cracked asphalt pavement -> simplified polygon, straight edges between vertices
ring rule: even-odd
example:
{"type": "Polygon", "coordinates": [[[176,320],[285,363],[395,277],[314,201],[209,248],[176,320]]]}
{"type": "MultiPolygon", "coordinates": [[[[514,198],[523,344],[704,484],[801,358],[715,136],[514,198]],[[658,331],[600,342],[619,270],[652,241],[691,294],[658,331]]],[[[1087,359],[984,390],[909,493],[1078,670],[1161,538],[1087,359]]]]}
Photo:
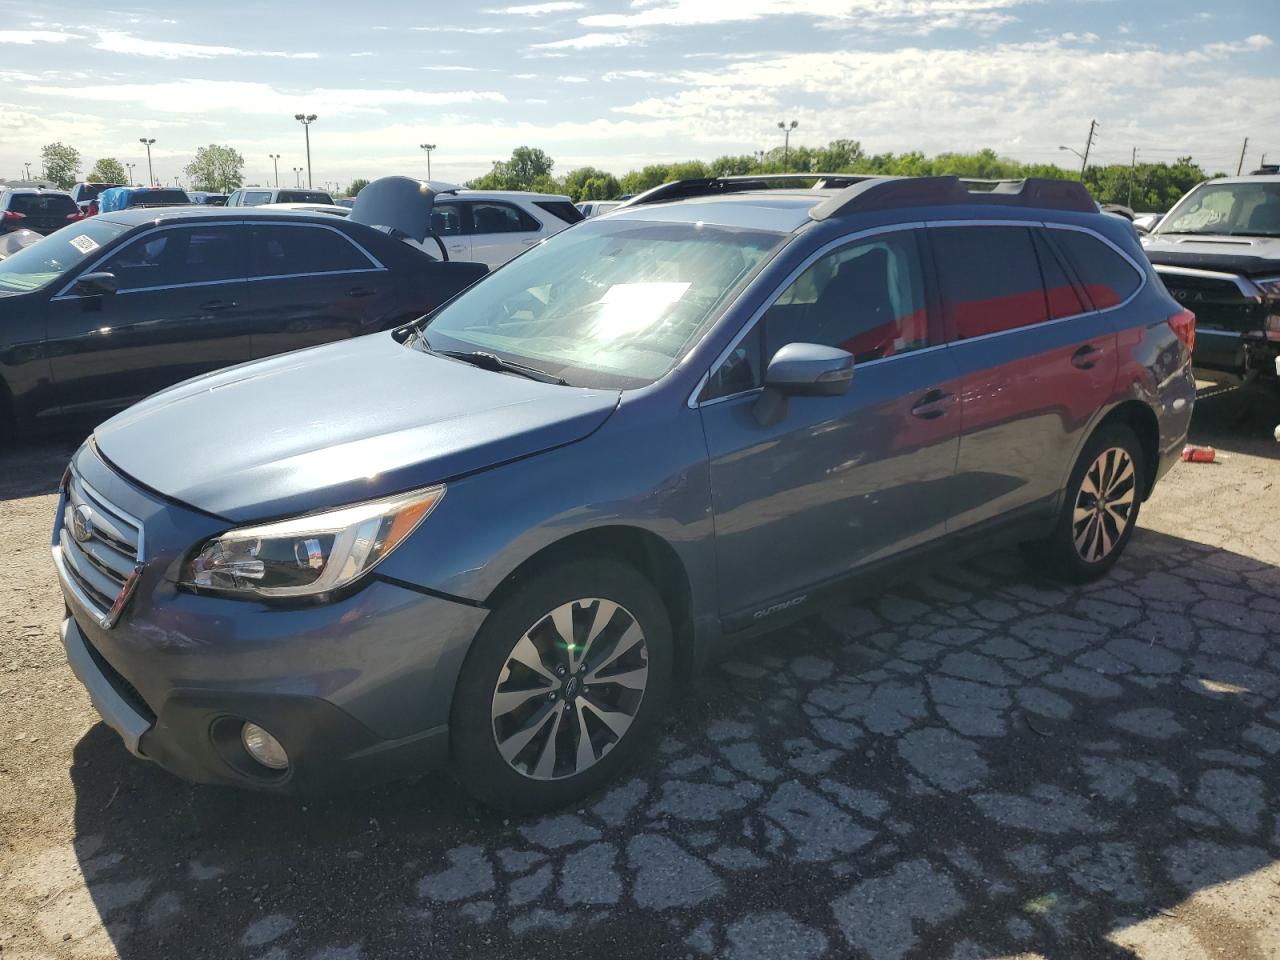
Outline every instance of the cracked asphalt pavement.
{"type": "Polygon", "coordinates": [[[294,800],[186,784],[130,757],[94,713],[62,659],[55,634],[61,608],[46,546],[56,482],[72,444],[27,445],[0,455],[0,514],[11,554],[0,561],[0,959],[193,957],[334,960],[391,957],[719,957],[766,960],[1030,957],[1280,958],[1280,446],[1270,438],[1280,404],[1230,391],[1201,402],[1191,439],[1216,445],[1226,458],[1213,465],[1179,465],[1147,505],[1127,555],[1108,579],[1077,589],[1036,579],[1011,552],[946,566],[871,600],[848,603],[744,645],[678,701],[650,756],[610,790],[577,808],[532,820],[505,819],[472,803],[443,775],[322,800],[294,800]]]}

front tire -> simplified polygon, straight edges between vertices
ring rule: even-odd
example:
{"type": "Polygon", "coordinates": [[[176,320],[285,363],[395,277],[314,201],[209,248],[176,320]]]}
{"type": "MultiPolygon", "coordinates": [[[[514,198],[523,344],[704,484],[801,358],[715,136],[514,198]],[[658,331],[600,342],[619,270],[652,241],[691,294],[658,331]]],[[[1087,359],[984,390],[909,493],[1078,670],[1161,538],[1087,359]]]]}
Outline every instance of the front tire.
{"type": "Polygon", "coordinates": [[[515,813],[540,812],[577,801],[610,781],[642,749],[663,710],[671,682],[673,643],[669,617],[658,591],[636,570],[614,560],[578,560],[538,573],[502,599],[479,631],[462,669],[454,696],[450,725],[453,769],[465,788],[484,803],[515,813]]]}
{"type": "Polygon", "coordinates": [[[1105,575],[1119,559],[1135,528],[1144,492],[1146,468],[1142,446],[1132,430],[1122,424],[1110,424],[1097,431],[1086,444],[1071,475],[1053,532],[1044,540],[1028,546],[1027,555],[1049,574],[1070,582],[1081,583],[1095,580],[1105,575]]]}

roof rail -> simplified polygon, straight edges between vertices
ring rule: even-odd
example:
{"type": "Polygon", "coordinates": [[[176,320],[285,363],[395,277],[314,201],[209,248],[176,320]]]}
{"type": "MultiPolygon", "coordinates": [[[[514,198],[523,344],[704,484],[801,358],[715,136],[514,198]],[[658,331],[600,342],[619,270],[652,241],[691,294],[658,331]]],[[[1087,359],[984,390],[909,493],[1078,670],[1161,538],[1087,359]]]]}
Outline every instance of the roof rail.
{"type": "Polygon", "coordinates": [[[757,174],[688,179],[668,182],[645,191],[619,205],[626,207],[738,192],[790,188],[803,184],[813,190],[845,188],[874,177],[871,175],[816,173],[757,174]]]}
{"type": "Polygon", "coordinates": [[[811,219],[822,220],[854,213],[908,206],[936,206],[966,204],[1015,206],[1097,213],[1098,207],[1082,183],[1041,178],[1028,178],[1017,181],[999,181],[989,190],[971,192],[960,178],[953,176],[886,178],[871,179],[848,187],[810,210],[811,219]]]}

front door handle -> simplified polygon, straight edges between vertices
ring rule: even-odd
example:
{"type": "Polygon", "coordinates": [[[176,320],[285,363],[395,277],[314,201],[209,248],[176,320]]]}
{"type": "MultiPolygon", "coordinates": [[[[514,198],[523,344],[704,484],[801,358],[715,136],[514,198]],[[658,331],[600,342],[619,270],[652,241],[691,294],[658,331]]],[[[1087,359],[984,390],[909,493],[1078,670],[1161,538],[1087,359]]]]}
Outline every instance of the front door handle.
{"type": "Polygon", "coordinates": [[[203,311],[216,312],[236,307],[238,303],[234,300],[230,301],[215,299],[206,302],[200,305],[199,309],[203,311]]]}
{"type": "Polygon", "coordinates": [[[372,296],[377,292],[371,288],[357,286],[346,291],[346,296],[350,298],[360,298],[372,296]]]}
{"type": "Polygon", "coordinates": [[[936,419],[943,416],[958,399],[955,395],[939,389],[935,388],[925,393],[911,408],[912,415],[924,419],[936,419]]]}
{"type": "Polygon", "coordinates": [[[1080,369],[1087,370],[1091,369],[1096,365],[1102,354],[1102,350],[1092,345],[1086,345],[1081,347],[1072,355],[1071,362],[1074,366],[1080,369]]]}

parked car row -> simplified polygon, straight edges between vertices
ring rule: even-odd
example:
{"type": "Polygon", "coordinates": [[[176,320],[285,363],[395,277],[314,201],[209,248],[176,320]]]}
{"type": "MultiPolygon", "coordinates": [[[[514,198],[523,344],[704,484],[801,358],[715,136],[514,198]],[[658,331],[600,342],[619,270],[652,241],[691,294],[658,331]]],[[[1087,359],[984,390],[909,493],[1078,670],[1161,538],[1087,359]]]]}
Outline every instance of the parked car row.
{"type": "Polygon", "coordinates": [[[102,214],[0,262],[0,290],[51,320],[44,347],[24,346],[25,400],[52,389],[56,409],[95,397],[94,376],[110,376],[117,334],[138,338],[128,355],[154,357],[165,378],[206,362],[245,360],[286,346],[258,347],[259,329],[310,335],[308,324],[384,280],[395,290],[426,272],[467,282],[478,265],[442,261],[455,237],[534,234],[535,244],[428,315],[385,331],[210,373],[157,393],[101,425],[73,457],[59,495],[52,552],[69,614],[62,634],[72,668],[133,753],[193,780],[286,792],[418,774],[448,762],[475,796],[520,811],[573,803],[612,780],[643,749],[679,677],[742,637],[811,610],[855,581],[918,570],[924,557],[1020,541],[1047,571],[1089,581],[1111,569],[1131,536],[1143,502],[1180,454],[1196,394],[1190,367],[1194,316],[1168,294],[1127,221],[1100,213],[1083,186],[1032,179],[973,194],[955,178],[831,178],[817,188],[732,177],[659,186],[607,215],[562,230],[536,199],[474,194],[395,177],[365,187],[346,220],[323,213],[193,209],[102,214]],[[298,280],[311,298],[292,331],[273,284],[298,280]],[[133,322],[131,300],[155,306],[149,319],[133,322]]]}

